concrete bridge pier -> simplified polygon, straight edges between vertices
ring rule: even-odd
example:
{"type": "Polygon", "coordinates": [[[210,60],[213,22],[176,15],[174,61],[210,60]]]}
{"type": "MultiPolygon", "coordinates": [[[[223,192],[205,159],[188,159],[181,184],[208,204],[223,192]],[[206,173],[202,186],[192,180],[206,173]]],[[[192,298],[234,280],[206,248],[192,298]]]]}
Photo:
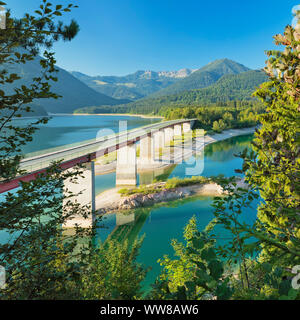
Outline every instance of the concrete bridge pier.
{"type": "MultiPolygon", "coordinates": [[[[184,139],[184,142],[182,144],[182,161],[186,161],[188,160],[190,156],[190,152],[191,146],[188,145],[184,139]]],[[[191,124],[189,123],[184,123],[182,124],[183,130],[183,135],[191,131],[191,124]]]]}
{"type": "Polygon", "coordinates": [[[173,139],[174,135],[174,128],[170,127],[169,128],[165,128],[164,130],[165,140],[165,146],[171,145],[170,144],[173,139]]]}
{"type": "MultiPolygon", "coordinates": [[[[76,223],[83,228],[93,227],[92,226],[95,220],[95,173],[94,162],[93,161],[84,164],[82,177],[78,177],[76,183],[70,181],[70,179],[66,179],[64,182],[64,193],[67,197],[71,191],[75,195],[75,197],[63,200],[63,204],[64,210],[68,210],[67,205],[67,201],[71,201],[74,203],[78,203],[82,206],[90,205],[90,213],[87,219],[85,219],[81,216],[75,216],[69,219],[63,226],[65,228],[75,228],[76,223]]],[[[71,168],[70,170],[75,170],[71,168]]]]}
{"type": "Polygon", "coordinates": [[[187,132],[191,131],[191,123],[183,123],[183,133],[187,133],[187,132]]]}
{"type": "Polygon", "coordinates": [[[144,166],[150,165],[153,164],[153,140],[150,133],[146,137],[140,140],[140,163],[144,166]]]}
{"type": "Polygon", "coordinates": [[[174,129],[173,127],[169,127],[164,129],[164,137],[165,135],[164,144],[165,148],[164,149],[164,153],[162,159],[163,160],[168,161],[172,161],[174,150],[171,144],[173,142],[174,136],[174,129]]]}
{"type": "Polygon", "coordinates": [[[174,125],[174,135],[179,136],[183,135],[182,134],[182,125],[180,124],[176,125],[174,125]]]}
{"type": "Polygon", "coordinates": [[[116,178],[116,185],[119,186],[135,186],[137,183],[137,169],[136,148],[136,144],[134,143],[129,145],[128,145],[119,149],[118,148],[117,155],[116,178]]]}
{"type": "Polygon", "coordinates": [[[160,151],[165,145],[165,136],[164,131],[161,130],[156,132],[153,135],[154,151],[153,149],[154,157],[155,159],[160,158],[160,151]]]}

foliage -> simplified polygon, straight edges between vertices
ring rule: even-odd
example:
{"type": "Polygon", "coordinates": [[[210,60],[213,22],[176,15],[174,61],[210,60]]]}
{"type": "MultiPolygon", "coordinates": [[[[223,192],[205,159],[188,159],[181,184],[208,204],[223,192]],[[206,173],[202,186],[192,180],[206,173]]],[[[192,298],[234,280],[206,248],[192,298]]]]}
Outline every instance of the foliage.
{"type": "Polygon", "coordinates": [[[116,107],[113,106],[89,107],[78,110],[75,112],[82,113],[118,113],[122,112],[129,113],[150,113],[162,115],[166,120],[170,120],[184,118],[197,118],[198,120],[197,127],[208,131],[213,129],[213,123],[218,121],[218,127],[220,119],[224,124],[222,124],[223,129],[241,128],[254,126],[258,124],[258,116],[266,111],[262,103],[251,101],[230,101],[232,102],[220,103],[204,106],[199,106],[165,107],[153,109],[146,104],[145,109],[141,109],[139,110],[116,107]]]}
{"type": "Polygon", "coordinates": [[[127,196],[135,194],[141,194],[146,195],[151,194],[158,193],[163,190],[163,185],[159,185],[155,184],[156,185],[141,185],[136,188],[123,188],[118,191],[122,196],[127,196]]]}
{"type": "Polygon", "coordinates": [[[220,132],[225,129],[249,127],[257,125],[258,121],[258,115],[265,112],[265,108],[262,104],[251,102],[228,102],[222,106],[214,105],[207,107],[195,107],[173,108],[168,108],[160,112],[169,120],[180,118],[197,118],[198,120],[197,127],[207,130],[213,129],[215,131],[220,132]]]}
{"type": "Polygon", "coordinates": [[[147,270],[135,261],[142,243],[142,239],[138,240],[135,240],[130,249],[127,240],[121,242],[114,240],[110,240],[96,248],[93,251],[89,256],[89,265],[81,276],[81,288],[80,293],[83,299],[94,299],[98,300],[103,299],[109,299],[118,300],[122,299],[129,300],[140,298],[142,294],[141,287],[141,283],[145,278],[147,270]]]}
{"type": "Polygon", "coordinates": [[[155,299],[190,299],[194,300],[199,299],[229,299],[232,293],[229,284],[229,278],[223,275],[224,269],[224,263],[217,257],[214,246],[214,242],[208,238],[206,232],[199,232],[197,228],[195,216],[193,217],[184,229],[184,234],[185,244],[180,243],[176,240],[172,240],[172,246],[174,250],[175,254],[178,258],[173,260],[167,256],[158,262],[164,267],[163,272],[155,284],[151,293],[151,297],[155,299]]]}
{"type": "Polygon", "coordinates": [[[207,178],[202,176],[193,176],[189,178],[185,178],[181,179],[177,177],[174,177],[166,181],[166,188],[169,189],[187,186],[197,184],[202,184],[211,182],[212,180],[211,178],[207,178]]]}
{"type": "Polygon", "coordinates": [[[183,178],[183,179],[176,177],[171,178],[166,180],[166,182],[156,183],[155,183],[151,185],[141,185],[136,188],[123,188],[118,191],[121,195],[126,196],[132,195],[135,194],[141,194],[145,195],[158,193],[165,189],[174,189],[180,187],[188,186],[191,185],[208,183],[215,180],[213,179],[215,178],[208,178],[200,176],[194,176],[190,178],[183,178]]]}
{"type": "Polygon", "coordinates": [[[285,46],[284,51],[267,51],[269,58],[265,70],[270,77],[270,81],[262,85],[254,94],[266,104],[266,113],[260,116],[261,127],[256,132],[251,151],[244,150],[239,156],[244,160],[242,170],[235,170],[239,173],[244,173],[250,189],[237,188],[231,180],[224,181],[223,187],[228,193],[227,197],[217,198],[214,203],[215,208],[216,224],[220,224],[230,231],[234,239],[227,248],[219,248],[222,255],[227,258],[231,257],[240,263],[240,277],[244,290],[254,287],[249,278],[249,272],[245,258],[258,250],[259,254],[256,264],[258,270],[269,265],[269,275],[273,272],[276,280],[266,279],[260,295],[281,299],[299,298],[299,294],[291,288],[292,267],[299,264],[300,259],[299,202],[299,126],[296,125],[299,121],[299,69],[300,21],[295,28],[287,26],[283,35],[274,36],[276,44],[285,46]],[[259,194],[262,200],[258,208],[257,219],[253,225],[242,223],[239,217],[245,207],[249,207],[254,198],[258,198],[259,194]]]}
{"type": "MultiPolygon", "coordinates": [[[[251,151],[245,150],[238,155],[244,160],[242,168],[237,173],[245,174],[247,187],[240,188],[233,177],[229,178],[219,177],[218,181],[226,194],[222,197],[216,197],[213,204],[215,217],[205,230],[205,241],[201,242],[200,249],[207,243],[213,244],[212,256],[220,261],[226,261],[226,266],[220,267],[218,263],[210,272],[219,270],[217,284],[222,283],[230,294],[225,298],[238,299],[284,299],[292,300],[300,298],[300,293],[292,287],[292,276],[291,269],[300,262],[299,179],[299,107],[300,92],[299,88],[300,36],[300,23],[299,19],[296,27],[287,26],[283,35],[274,36],[276,44],[285,46],[284,51],[267,51],[269,58],[265,70],[271,80],[261,85],[254,95],[262,100],[266,107],[266,112],[258,117],[262,126],[257,129],[251,151]],[[249,208],[254,200],[260,201],[256,221],[252,224],[243,222],[243,215],[245,208],[249,208]],[[229,236],[225,243],[217,244],[217,227],[224,229],[229,236]],[[234,271],[234,277],[229,276],[234,271]]],[[[207,262],[199,251],[195,251],[190,241],[193,237],[187,237],[192,229],[192,234],[200,234],[196,227],[196,223],[190,221],[184,232],[186,244],[181,244],[176,241],[171,242],[179,259],[164,258],[161,263],[164,267],[164,271],[154,287],[153,296],[161,298],[204,298],[207,292],[212,294],[209,298],[218,297],[218,294],[207,285],[210,280],[206,271],[207,262]],[[200,261],[203,272],[200,276],[200,288],[198,288],[197,273],[200,261]],[[192,254],[195,254],[194,260],[190,259],[192,254]]],[[[226,120],[232,122],[231,118],[226,114],[226,120]]],[[[296,12],[299,18],[300,12],[296,12]]]]}
{"type": "Polygon", "coordinates": [[[259,117],[262,125],[255,135],[253,146],[254,153],[240,155],[244,158],[243,172],[245,170],[247,180],[251,186],[259,189],[263,201],[259,207],[258,214],[257,233],[263,233],[267,234],[263,239],[261,260],[273,261],[272,263],[290,268],[300,262],[300,239],[299,194],[299,112],[300,94],[299,85],[300,51],[300,24],[299,19],[296,27],[287,26],[283,35],[275,35],[275,44],[285,46],[284,51],[267,51],[269,58],[265,70],[270,77],[270,81],[266,83],[254,94],[266,104],[266,114],[259,117]]]}
{"type": "Polygon", "coordinates": [[[221,118],[219,121],[214,121],[213,124],[213,129],[212,127],[213,131],[214,131],[218,133],[221,133],[226,127],[224,122],[221,118]]]}
{"type": "MultiPolygon", "coordinates": [[[[75,249],[81,239],[88,234],[79,228],[76,230],[77,238],[67,236],[62,233],[61,225],[68,219],[79,214],[86,218],[90,209],[72,203],[73,194],[62,190],[64,179],[70,179],[76,183],[82,172],[80,168],[72,173],[68,172],[62,172],[58,163],[53,165],[31,182],[22,182],[17,192],[5,194],[0,204],[0,229],[5,230],[10,237],[7,242],[0,245],[0,264],[6,268],[7,277],[6,287],[0,293],[2,299],[56,299],[77,296],[74,284],[78,280],[81,261],[80,256],[85,256],[85,247],[79,253],[75,249]],[[67,204],[62,207],[63,200],[67,204]]],[[[71,4],[65,7],[58,5],[54,8],[47,1],[43,1],[35,16],[27,14],[21,19],[13,19],[9,10],[6,15],[6,29],[0,30],[0,62],[1,66],[0,79],[1,86],[0,95],[1,100],[0,133],[0,180],[4,181],[11,180],[25,172],[18,167],[22,158],[21,147],[32,140],[32,135],[37,129],[36,125],[47,122],[47,117],[34,121],[26,127],[19,127],[12,119],[30,113],[32,102],[38,99],[51,98],[59,98],[52,91],[48,81],[57,81],[56,74],[54,53],[44,50],[44,59],[40,61],[41,72],[39,76],[32,79],[30,85],[15,86],[13,93],[5,92],[4,85],[13,83],[22,78],[17,74],[7,72],[6,66],[23,64],[32,61],[42,47],[50,49],[54,42],[62,39],[66,41],[71,40],[79,30],[76,21],[71,21],[70,25],[65,25],[61,22],[55,23],[55,16],[61,16],[63,12],[68,12],[75,6],[71,4]]]]}
{"type": "MultiPolygon", "coordinates": [[[[59,162],[53,164],[43,172],[37,175],[35,180],[28,182],[20,182],[20,187],[16,191],[4,194],[0,204],[0,229],[5,231],[8,236],[8,240],[0,244],[0,265],[5,267],[7,276],[5,288],[0,291],[0,299],[79,299],[103,297],[110,298],[133,298],[139,296],[140,284],[147,272],[135,262],[141,241],[135,243],[130,251],[127,245],[107,242],[108,250],[94,248],[92,241],[93,230],[76,227],[72,230],[63,230],[65,222],[75,217],[90,218],[91,210],[90,206],[83,206],[74,200],[75,194],[65,188],[63,183],[67,178],[70,183],[77,183],[83,172],[81,166],[74,167],[72,171],[62,171],[59,162]],[[96,278],[108,281],[103,288],[89,281],[96,278]],[[107,253],[105,264],[98,255],[107,253]],[[91,278],[89,272],[98,267],[91,278]]],[[[10,73],[6,69],[7,65],[17,66],[32,61],[38,53],[40,48],[45,47],[49,50],[54,42],[60,39],[70,40],[77,34],[78,26],[73,20],[68,27],[59,22],[54,25],[54,18],[71,9],[73,5],[65,6],[57,5],[54,10],[51,4],[44,0],[34,16],[27,14],[20,20],[12,19],[8,11],[7,16],[7,29],[1,31],[0,62],[3,69],[0,74],[0,84],[13,83],[15,87],[14,92],[4,92],[5,88],[1,86],[1,107],[0,130],[1,135],[0,154],[0,178],[2,182],[11,180],[25,173],[19,166],[22,159],[21,147],[31,141],[38,124],[47,122],[47,118],[34,121],[28,126],[20,127],[12,119],[31,112],[32,101],[47,98],[58,98],[58,95],[51,91],[50,81],[57,81],[54,54],[46,50],[39,66],[41,74],[19,88],[15,81],[21,79],[20,75],[10,73]]]]}

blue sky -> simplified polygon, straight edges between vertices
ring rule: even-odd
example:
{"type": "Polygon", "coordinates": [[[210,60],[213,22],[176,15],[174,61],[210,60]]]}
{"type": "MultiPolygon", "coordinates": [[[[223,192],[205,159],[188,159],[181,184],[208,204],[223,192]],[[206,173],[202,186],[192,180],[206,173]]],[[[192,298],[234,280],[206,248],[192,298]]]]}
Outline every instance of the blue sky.
{"type": "MultiPolygon", "coordinates": [[[[70,71],[78,71],[91,75],[124,75],[140,70],[177,70],[183,68],[198,68],[216,59],[227,58],[234,60],[254,69],[263,67],[266,59],[265,50],[275,48],[272,36],[283,31],[284,27],[292,21],[292,8],[300,2],[289,0],[253,0],[249,1],[237,0],[136,0],[77,0],[72,1],[58,0],[51,0],[53,4],[75,3],[80,7],[65,16],[67,22],[70,18],[75,18],[80,25],[81,30],[78,36],[71,42],[55,44],[57,64],[70,71]]],[[[26,12],[33,12],[40,4],[41,0],[7,0],[8,5],[16,16],[20,17],[26,12]]]]}

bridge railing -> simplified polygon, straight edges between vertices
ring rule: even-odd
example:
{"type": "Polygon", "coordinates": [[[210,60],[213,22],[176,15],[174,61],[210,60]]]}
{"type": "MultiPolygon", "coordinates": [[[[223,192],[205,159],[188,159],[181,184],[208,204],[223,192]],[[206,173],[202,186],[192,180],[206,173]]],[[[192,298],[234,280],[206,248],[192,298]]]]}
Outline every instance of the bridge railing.
{"type": "Polygon", "coordinates": [[[116,134],[100,137],[82,142],[51,149],[41,151],[39,154],[29,158],[28,156],[33,154],[27,154],[25,158],[21,161],[20,166],[22,170],[26,170],[28,172],[32,172],[44,169],[50,166],[52,162],[61,160],[65,162],[91,154],[92,154],[100,150],[108,149],[113,150],[116,144],[122,144],[129,140],[134,140],[140,136],[139,132],[143,131],[149,133],[155,130],[159,130],[171,125],[179,124],[192,120],[184,119],[180,120],[175,120],[162,122],[155,124],[148,125],[127,131],[122,131],[115,135],[116,134]]]}

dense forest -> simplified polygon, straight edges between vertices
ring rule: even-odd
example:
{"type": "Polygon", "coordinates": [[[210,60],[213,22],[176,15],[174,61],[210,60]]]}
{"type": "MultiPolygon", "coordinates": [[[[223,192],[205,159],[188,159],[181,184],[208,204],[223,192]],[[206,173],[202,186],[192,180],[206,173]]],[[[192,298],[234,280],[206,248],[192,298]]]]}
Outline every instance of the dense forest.
{"type": "Polygon", "coordinates": [[[254,126],[258,123],[258,116],[265,112],[265,107],[260,102],[245,102],[236,101],[230,102],[220,104],[216,104],[202,107],[166,108],[163,109],[158,113],[169,120],[183,118],[198,118],[198,127],[208,130],[213,130],[217,132],[221,132],[225,129],[249,127],[254,126]]]}

